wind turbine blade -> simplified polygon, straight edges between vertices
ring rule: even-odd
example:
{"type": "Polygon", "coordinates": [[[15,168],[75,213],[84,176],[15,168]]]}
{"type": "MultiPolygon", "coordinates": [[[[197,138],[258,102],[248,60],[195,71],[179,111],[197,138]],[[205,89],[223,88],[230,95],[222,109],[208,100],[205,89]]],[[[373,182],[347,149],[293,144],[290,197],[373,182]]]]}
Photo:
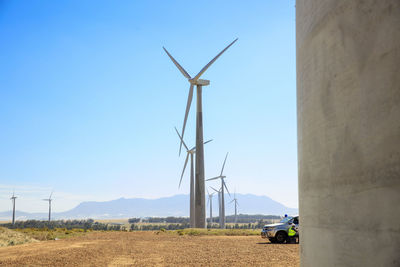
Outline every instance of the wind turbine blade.
{"type": "Polygon", "coordinates": [[[180,71],[187,79],[191,79],[190,75],[186,72],[186,71],[172,56],[165,48],[164,46],[163,48],[164,50],[176,66],[180,71]]]}
{"type": "Polygon", "coordinates": [[[230,197],[230,193],[226,185],[225,181],[223,181],[223,185],[226,189],[230,197]]]}
{"type": "Polygon", "coordinates": [[[218,176],[216,177],[210,178],[205,181],[215,180],[220,178],[220,176],[218,176]]]}
{"type": "Polygon", "coordinates": [[[234,199],[230,201],[229,204],[235,201],[234,199]]]}
{"type": "MultiPolygon", "coordinates": [[[[206,144],[214,140],[212,139],[209,140],[203,143],[204,144],[206,144]]],[[[191,147],[191,150],[195,150],[196,148],[196,147],[195,145],[192,149],[191,147]]]]}
{"type": "Polygon", "coordinates": [[[180,156],[182,144],[185,130],[187,120],[190,109],[193,96],[194,85],[192,83],[190,86],[188,98],[187,103],[185,114],[182,130],[181,139],[182,137],[179,152],[179,154],[180,156]]]}
{"type": "Polygon", "coordinates": [[[210,188],[211,188],[216,192],[218,193],[220,191],[210,186],[210,188]]]}
{"type": "Polygon", "coordinates": [[[185,143],[183,139],[179,133],[176,127],[175,126],[175,130],[177,134],[181,141],[181,145],[182,144],[182,142],[185,147],[187,151],[189,150],[185,143]]]}
{"type": "Polygon", "coordinates": [[[49,199],[51,199],[53,192],[53,190],[50,195],[49,199]]]}
{"type": "Polygon", "coordinates": [[[179,184],[179,187],[177,188],[180,188],[181,184],[185,169],[187,165],[189,157],[189,153],[187,153],[187,155],[184,166],[181,176],[179,184]]]}
{"type": "Polygon", "coordinates": [[[219,58],[224,52],[238,40],[238,38],[237,38],[231,43],[216,56],[204,67],[203,68],[193,79],[193,80],[197,81],[204,72],[219,58]]]}
{"type": "Polygon", "coordinates": [[[203,143],[204,144],[206,144],[214,140],[212,139],[209,140],[203,143]]]}
{"type": "Polygon", "coordinates": [[[222,176],[224,168],[228,154],[229,153],[227,153],[222,167],[220,176],[222,176]]]}

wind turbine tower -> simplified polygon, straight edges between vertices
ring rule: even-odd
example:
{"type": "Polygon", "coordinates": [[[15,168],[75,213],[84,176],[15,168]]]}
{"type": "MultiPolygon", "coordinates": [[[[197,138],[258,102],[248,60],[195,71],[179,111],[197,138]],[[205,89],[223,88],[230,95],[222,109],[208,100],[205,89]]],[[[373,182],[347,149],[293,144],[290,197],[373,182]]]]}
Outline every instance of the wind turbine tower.
{"type": "Polygon", "coordinates": [[[226,189],[229,195],[230,195],[229,191],[224,180],[227,177],[223,175],[223,172],[226,161],[228,154],[227,152],[221,171],[221,172],[219,176],[208,179],[206,180],[208,181],[212,180],[221,179],[221,217],[220,216],[221,228],[225,229],[225,209],[224,192],[224,188],[226,189]]]}
{"type": "MultiPolygon", "coordinates": [[[[189,157],[190,155],[190,162],[191,160],[190,169],[190,226],[191,228],[195,227],[195,193],[194,172],[194,165],[193,156],[196,152],[196,147],[189,149],[181,136],[176,128],[175,129],[175,130],[177,134],[184,146],[187,152],[187,154],[185,162],[181,176],[179,184],[179,189],[181,184],[184,173],[188,162],[189,157]]],[[[209,140],[205,142],[203,143],[205,144],[210,142],[213,140],[209,140]]]]}
{"type": "Polygon", "coordinates": [[[210,194],[207,189],[208,197],[208,202],[210,207],[210,211],[209,215],[210,217],[210,229],[213,222],[212,219],[213,219],[212,214],[212,200],[214,193],[212,193],[210,194]]]}
{"type": "MultiPolygon", "coordinates": [[[[194,86],[197,88],[196,111],[196,145],[195,174],[195,228],[206,228],[205,181],[204,160],[203,133],[202,103],[202,87],[210,84],[209,80],[200,79],[200,77],[225,51],[237,41],[236,39],[226,47],[205,66],[201,70],[197,75],[192,78],[186,71],[172,56],[163,46],[164,50],[179,70],[190,83],[189,93],[182,130],[181,136],[184,137],[185,127],[193,96],[194,86]]],[[[182,143],[181,141],[179,152],[181,151],[182,143]]]]}
{"type": "Polygon", "coordinates": [[[221,223],[222,214],[221,199],[221,190],[222,189],[218,190],[210,186],[217,194],[218,192],[218,200],[219,216],[219,223],[221,228],[222,228],[221,223]]]}
{"type": "Polygon", "coordinates": [[[50,224],[51,218],[51,206],[52,198],[51,198],[53,193],[52,191],[48,199],[43,199],[44,201],[48,201],[49,205],[49,208],[48,221],[50,224]]]}
{"type": "Polygon", "coordinates": [[[16,198],[15,193],[13,190],[13,194],[11,198],[10,198],[12,201],[13,208],[12,217],[12,225],[15,225],[15,201],[17,197],[16,198]]]}
{"type": "Polygon", "coordinates": [[[234,198],[230,203],[234,202],[235,204],[235,217],[234,222],[236,225],[237,221],[237,208],[239,204],[238,205],[238,201],[236,197],[236,191],[235,189],[234,198]]]}

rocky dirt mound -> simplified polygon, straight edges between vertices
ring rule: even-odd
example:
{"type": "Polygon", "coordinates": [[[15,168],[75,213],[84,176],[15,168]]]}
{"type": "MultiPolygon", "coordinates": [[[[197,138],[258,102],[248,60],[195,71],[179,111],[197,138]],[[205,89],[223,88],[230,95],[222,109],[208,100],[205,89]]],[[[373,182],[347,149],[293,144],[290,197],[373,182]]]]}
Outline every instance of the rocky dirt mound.
{"type": "Polygon", "coordinates": [[[34,242],[39,242],[25,234],[14,231],[6,228],[0,227],[0,247],[10,246],[34,242]]]}

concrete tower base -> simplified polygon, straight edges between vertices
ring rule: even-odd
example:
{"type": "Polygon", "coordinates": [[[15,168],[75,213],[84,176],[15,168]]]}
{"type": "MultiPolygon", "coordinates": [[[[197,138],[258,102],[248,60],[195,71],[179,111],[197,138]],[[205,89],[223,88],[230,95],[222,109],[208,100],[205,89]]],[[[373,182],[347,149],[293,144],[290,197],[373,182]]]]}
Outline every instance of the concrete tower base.
{"type": "Polygon", "coordinates": [[[301,266],[400,266],[400,0],[298,0],[296,5],[297,43],[297,80],[299,181],[301,234],[301,266]]]}

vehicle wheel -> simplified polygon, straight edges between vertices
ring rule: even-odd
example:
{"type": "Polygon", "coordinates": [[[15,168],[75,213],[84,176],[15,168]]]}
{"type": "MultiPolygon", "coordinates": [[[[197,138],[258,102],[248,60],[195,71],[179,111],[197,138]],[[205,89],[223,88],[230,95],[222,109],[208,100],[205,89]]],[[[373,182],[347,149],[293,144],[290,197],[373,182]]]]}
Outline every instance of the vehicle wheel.
{"type": "Polygon", "coordinates": [[[275,238],[271,238],[268,240],[272,243],[277,243],[276,239],[275,238]]]}
{"type": "Polygon", "coordinates": [[[277,233],[275,238],[277,243],[283,243],[285,242],[287,238],[287,234],[285,232],[281,231],[277,233]]]}

